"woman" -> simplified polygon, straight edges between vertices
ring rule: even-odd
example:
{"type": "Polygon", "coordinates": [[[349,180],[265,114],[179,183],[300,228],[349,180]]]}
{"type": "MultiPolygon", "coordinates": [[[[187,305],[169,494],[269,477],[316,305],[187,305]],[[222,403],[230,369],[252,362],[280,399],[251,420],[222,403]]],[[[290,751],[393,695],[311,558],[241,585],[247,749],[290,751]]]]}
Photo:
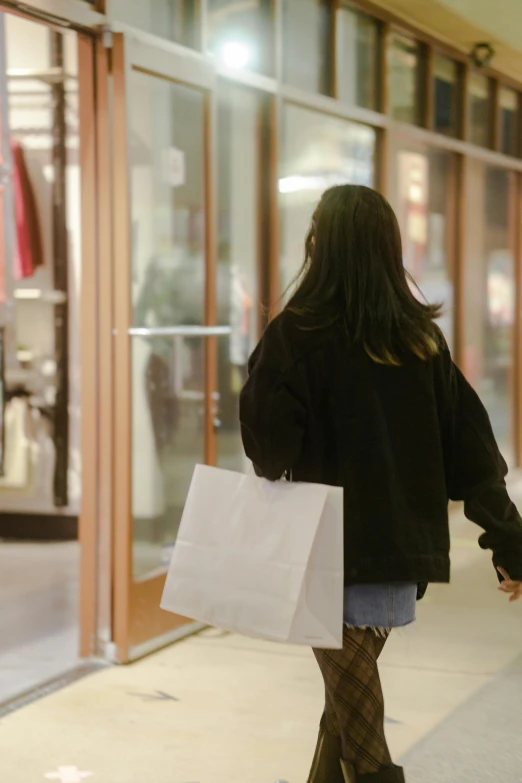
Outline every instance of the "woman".
{"type": "Polygon", "coordinates": [[[464,500],[466,516],[484,529],[479,545],[493,550],[493,562],[503,581],[501,589],[515,600],[522,596],[522,521],[504,486],[507,467],[497,447],[487,413],[472,388],[452,362],[450,353],[436,322],[440,307],[420,302],[411,291],[403,265],[400,232],[395,215],[385,199],[369,188],[348,185],[331,188],[324,194],[315,213],[306,243],[305,259],[295,291],[284,311],[271,323],[251,359],[248,380],[240,398],[243,444],[259,475],[273,481],[290,474],[294,481],[323,483],[345,488],[345,625],[343,650],[314,650],[325,684],[326,702],[309,783],[384,782],[404,781],[403,770],[392,763],[384,734],[384,707],[377,662],[391,628],[414,621],[416,597],[422,597],[428,583],[450,581],[448,500],[464,500]]]}

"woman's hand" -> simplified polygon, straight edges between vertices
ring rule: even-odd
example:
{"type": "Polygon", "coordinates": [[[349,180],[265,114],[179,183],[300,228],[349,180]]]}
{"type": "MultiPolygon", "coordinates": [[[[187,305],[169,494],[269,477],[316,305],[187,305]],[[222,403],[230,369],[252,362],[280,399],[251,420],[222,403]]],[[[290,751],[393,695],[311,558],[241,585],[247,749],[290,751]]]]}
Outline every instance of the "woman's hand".
{"type": "Polygon", "coordinates": [[[522,597],[522,581],[515,581],[511,580],[509,575],[506,570],[501,567],[497,567],[499,572],[505,580],[501,584],[498,589],[505,593],[510,594],[510,602],[516,601],[522,597]]]}

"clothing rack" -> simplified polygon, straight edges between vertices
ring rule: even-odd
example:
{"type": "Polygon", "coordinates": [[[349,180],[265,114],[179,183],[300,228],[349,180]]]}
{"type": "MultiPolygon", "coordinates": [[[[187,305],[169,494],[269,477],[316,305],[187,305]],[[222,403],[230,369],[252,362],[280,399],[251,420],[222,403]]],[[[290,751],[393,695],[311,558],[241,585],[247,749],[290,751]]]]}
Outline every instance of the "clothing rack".
{"type": "MultiPolygon", "coordinates": [[[[54,175],[52,185],[52,216],[54,296],[48,298],[42,297],[54,310],[54,337],[56,364],[56,397],[52,412],[54,446],[56,454],[53,487],[54,503],[57,508],[65,508],[68,504],[69,429],[69,371],[68,356],[69,350],[68,259],[68,240],[65,209],[66,201],[67,128],[65,115],[68,108],[66,98],[66,82],[74,78],[64,71],[63,39],[60,33],[50,30],[51,67],[37,70],[23,69],[4,71],[3,92],[7,101],[16,96],[29,96],[40,99],[37,108],[46,109],[41,100],[47,93],[15,91],[9,90],[9,83],[18,82],[39,81],[49,86],[51,121],[50,128],[44,131],[51,136],[51,152],[54,175]]],[[[16,130],[13,135],[35,134],[36,129],[21,128],[16,130]]],[[[4,146],[9,142],[9,125],[7,121],[3,141],[4,146]]],[[[15,107],[21,111],[31,107],[31,103],[15,107]]],[[[11,281],[10,296],[15,297],[14,281],[11,281]]],[[[5,30],[2,25],[1,32],[5,45],[5,30]]],[[[4,111],[3,117],[8,119],[9,112],[4,111]]]]}

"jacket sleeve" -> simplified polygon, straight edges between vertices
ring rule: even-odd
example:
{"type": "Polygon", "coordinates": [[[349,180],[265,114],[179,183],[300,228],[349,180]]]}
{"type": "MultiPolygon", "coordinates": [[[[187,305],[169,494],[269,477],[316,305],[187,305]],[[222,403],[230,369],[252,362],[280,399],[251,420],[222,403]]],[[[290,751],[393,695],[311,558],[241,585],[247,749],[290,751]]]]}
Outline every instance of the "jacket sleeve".
{"type": "Polygon", "coordinates": [[[306,414],[305,407],[299,399],[297,387],[291,368],[285,371],[283,359],[269,335],[265,336],[251,358],[249,365],[249,377],[240,397],[240,417],[242,440],[247,457],[253,462],[257,475],[272,481],[279,480],[285,473],[293,469],[301,454],[306,422],[306,414]]]}
{"type": "Polygon", "coordinates": [[[478,541],[482,548],[493,550],[493,566],[505,568],[513,580],[522,580],[522,520],[507,491],[505,480],[508,469],[497,445],[488,414],[478,396],[461,372],[451,361],[447,351],[446,378],[449,403],[445,419],[445,455],[449,498],[456,501],[464,501],[465,516],[485,530],[478,541]]]}

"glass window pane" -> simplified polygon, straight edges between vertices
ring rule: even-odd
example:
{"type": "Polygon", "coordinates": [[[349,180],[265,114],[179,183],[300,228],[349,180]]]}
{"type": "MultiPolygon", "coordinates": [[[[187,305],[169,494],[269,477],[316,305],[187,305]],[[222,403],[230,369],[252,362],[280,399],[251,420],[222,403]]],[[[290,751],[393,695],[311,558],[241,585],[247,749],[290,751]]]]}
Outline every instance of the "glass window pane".
{"type": "Polygon", "coordinates": [[[374,180],[375,132],[372,128],[339,119],[286,103],[283,114],[279,183],[281,227],[280,283],[282,292],[289,286],[303,263],[304,242],[312,214],[324,190],[333,185],[349,183],[373,186],[374,180]]]}
{"type": "Polygon", "coordinates": [[[470,74],[468,89],[468,110],[469,132],[469,140],[473,143],[485,147],[490,146],[491,140],[491,96],[490,81],[488,77],[475,73],[470,74]]]}
{"type": "Polygon", "coordinates": [[[346,7],[338,8],[337,27],[337,96],[342,102],[375,110],[379,109],[378,82],[379,42],[379,30],[378,23],[373,19],[363,14],[346,7]]]}
{"type": "Polygon", "coordinates": [[[453,269],[453,217],[451,205],[454,201],[452,189],[454,159],[452,153],[436,150],[417,151],[399,150],[395,156],[393,178],[396,190],[391,196],[391,203],[396,211],[402,235],[404,264],[413,277],[423,295],[430,302],[444,304],[444,313],[439,323],[450,346],[453,342],[453,300],[454,296],[453,285],[454,276],[453,269]]]}
{"type": "MultiPolygon", "coordinates": [[[[202,93],[133,70],[130,85],[130,148],[133,281],[132,290],[134,325],[142,327],[162,327],[203,324],[204,311],[205,270],[204,159],[204,99],[202,93]]],[[[200,338],[163,336],[150,338],[132,337],[134,574],[136,578],[162,565],[162,547],[171,545],[175,539],[194,464],[204,459],[204,344],[200,338]]]]}
{"type": "Polygon", "coordinates": [[[329,45],[329,12],[327,4],[318,0],[282,0],[283,14],[283,79],[287,83],[304,90],[326,93],[328,89],[330,49],[329,45]]]}
{"type": "Polygon", "coordinates": [[[513,418],[512,404],[515,296],[515,278],[511,221],[514,175],[505,170],[487,166],[469,158],[466,191],[467,226],[465,265],[465,309],[464,364],[467,376],[480,395],[491,417],[493,428],[506,458],[512,458],[513,418]]]}
{"type": "Polygon", "coordinates": [[[248,359],[257,342],[259,305],[257,251],[258,247],[259,143],[259,102],[256,94],[242,88],[221,84],[218,98],[218,323],[231,326],[231,338],[220,338],[218,346],[218,380],[219,402],[217,411],[218,439],[218,463],[220,467],[241,471],[246,467],[239,427],[239,393],[246,380],[248,359]]]}
{"type": "Polygon", "coordinates": [[[449,58],[435,54],[433,64],[434,94],[434,128],[437,132],[452,136],[458,135],[458,73],[457,64],[449,58]]]}
{"type": "Polygon", "coordinates": [[[214,56],[219,64],[231,70],[252,70],[267,73],[271,73],[270,22],[270,8],[268,0],[256,0],[246,3],[239,3],[228,0],[208,0],[207,5],[208,32],[207,41],[208,52],[214,56]]]}
{"type": "Polygon", "coordinates": [[[196,48],[200,45],[196,27],[197,13],[197,0],[110,0],[111,19],[122,21],[129,25],[175,42],[196,48]]]}
{"type": "Polygon", "coordinates": [[[420,118],[418,88],[418,77],[420,65],[420,51],[419,46],[415,41],[394,33],[390,38],[388,53],[389,81],[389,93],[390,111],[393,118],[398,121],[408,123],[417,124],[420,118]]]}
{"type": "Polygon", "coordinates": [[[499,96],[500,112],[500,137],[501,151],[506,154],[516,156],[520,154],[519,133],[519,120],[518,103],[519,97],[517,92],[512,89],[501,87],[499,96]]]}

